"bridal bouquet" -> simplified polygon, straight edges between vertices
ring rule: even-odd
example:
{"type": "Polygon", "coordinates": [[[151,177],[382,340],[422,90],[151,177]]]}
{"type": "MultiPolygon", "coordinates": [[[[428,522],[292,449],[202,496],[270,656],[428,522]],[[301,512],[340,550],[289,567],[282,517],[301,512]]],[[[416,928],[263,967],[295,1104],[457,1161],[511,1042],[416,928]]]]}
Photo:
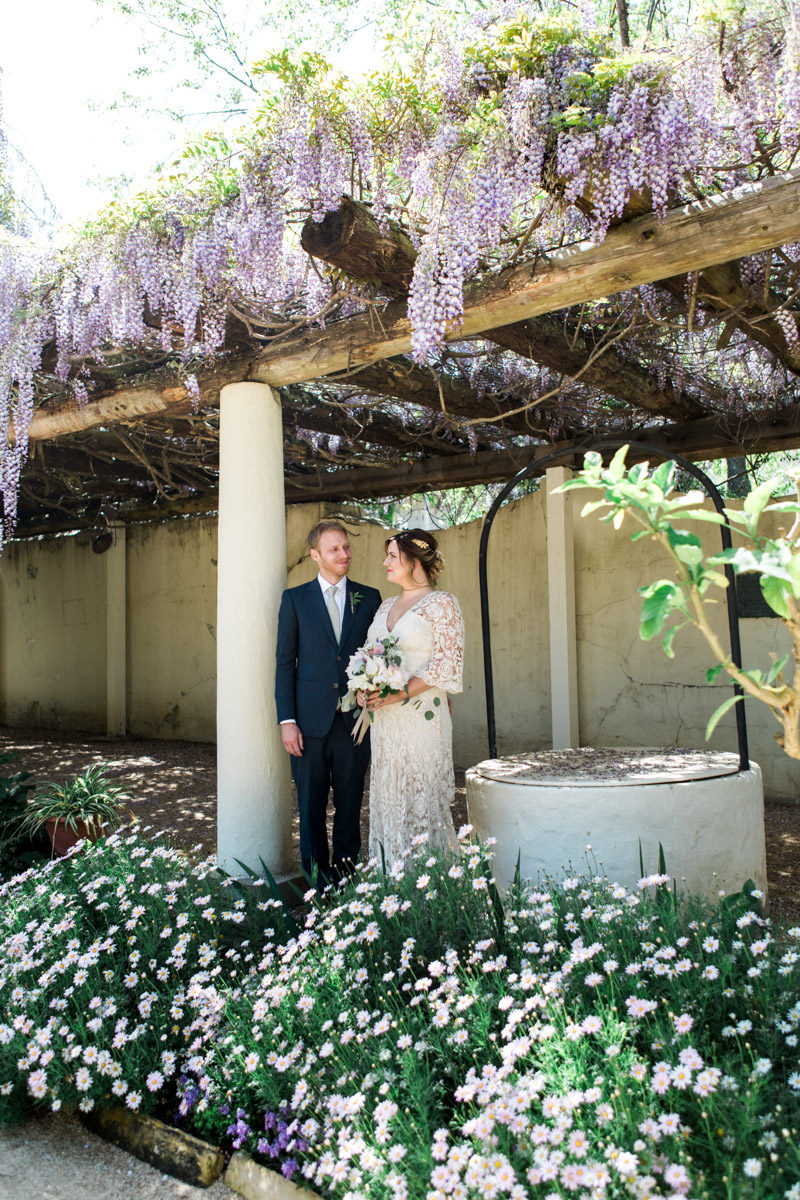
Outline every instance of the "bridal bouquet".
{"type": "MultiPolygon", "coordinates": [[[[380,698],[406,690],[407,674],[404,670],[404,656],[397,646],[397,637],[387,635],[361,647],[351,656],[346,671],[348,682],[348,690],[341,703],[342,711],[349,711],[357,706],[357,693],[377,691],[380,698]]],[[[374,719],[373,713],[363,707],[353,729],[353,736],[358,744],[362,741],[367,731],[369,722],[374,719]]]]}

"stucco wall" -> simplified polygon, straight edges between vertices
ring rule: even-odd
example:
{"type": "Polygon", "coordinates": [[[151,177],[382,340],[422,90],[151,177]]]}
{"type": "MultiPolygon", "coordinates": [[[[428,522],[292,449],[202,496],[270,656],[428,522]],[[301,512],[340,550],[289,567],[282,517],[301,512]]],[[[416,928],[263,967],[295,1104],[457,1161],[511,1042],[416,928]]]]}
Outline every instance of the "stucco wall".
{"type": "MultiPolygon", "coordinates": [[[[658,640],[643,644],[638,637],[639,585],[667,574],[667,564],[656,547],[644,539],[632,546],[627,528],[615,532],[592,517],[577,518],[584,496],[573,493],[580,732],[582,744],[703,746],[707,718],[727,692],[704,682],[711,655],[693,629],[678,635],[675,659],[665,658],[658,640]]],[[[42,541],[10,543],[0,561],[0,723],[32,726],[105,732],[104,556],[93,555],[86,535],[42,541]]],[[[133,735],[213,740],[215,732],[216,521],[198,518],[127,530],[127,689],[128,731],[133,735]]],[[[490,541],[489,565],[498,742],[500,753],[550,745],[550,696],[545,503],[542,490],[502,509],[490,541]]],[[[481,522],[441,531],[441,549],[446,565],[440,582],[461,601],[467,632],[464,693],[454,699],[455,758],[464,767],[487,756],[477,563],[481,522]]],[[[767,794],[800,796],[800,765],[788,761],[774,742],[775,722],[761,706],[748,703],[751,757],[762,766],[767,794]]],[[[383,530],[373,525],[352,526],[353,578],[385,591],[383,530]]],[[[287,513],[287,564],[291,586],[315,573],[305,551],[305,532],[325,512],[321,505],[291,506],[287,513]]],[[[789,647],[785,629],[776,619],[749,619],[741,622],[745,664],[760,665],[789,647]]],[[[723,719],[711,742],[717,748],[736,749],[733,714],[723,719]]],[[[725,629],[724,604],[717,613],[721,635],[725,629]]],[[[709,545],[716,545],[717,530],[708,526],[709,545]]]]}
{"type": "Polygon", "coordinates": [[[216,664],[216,519],[174,521],[164,525],[133,526],[128,533],[127,574],[128,610],[127,701],[129,730],[138,736],[212,741],[215,736],[216,664]]]}
{"type": "Polygon", "coordinates": [[[106,663],[105,575],[101,556],[92,554],[87,536],[7,543],[0,561],[0,718],[5,724],[62,729],[105,729],[106,663]]]}

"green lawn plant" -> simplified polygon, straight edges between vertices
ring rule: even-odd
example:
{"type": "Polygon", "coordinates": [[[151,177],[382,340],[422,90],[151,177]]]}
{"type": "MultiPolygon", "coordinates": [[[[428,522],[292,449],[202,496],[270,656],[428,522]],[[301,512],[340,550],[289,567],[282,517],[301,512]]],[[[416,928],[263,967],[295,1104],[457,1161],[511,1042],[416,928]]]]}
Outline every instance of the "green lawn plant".
{"type": "MultiPolygon", "coordinates": [[[[771,499],[782,483],[776,478],[760,484],[744,498],[741,510],[725,507],[723,516],[700,506],[706,498],[702,491],[674,492],[676,464],[667,460],[651,471],[647,462],[626,467],[627,446],[620,447],[607,467],[597,452],[586,453],[583,469],[556,490],[589,489],[602,495],[584,505],[582,516],[601,510],[604,521],[619,529],[626,517],[639,528],[632,534],[632,542],[649,536],[662,546],[672,565],[674,575],[641,587],[640,636],[644,641],[661,635],[664,652],[672,658],[675,635],[688,624],[695,627],[704,638],[716,662],[705,674],[710,684],[724,671],[740,686],[745,695],[766,704],[780,726],[776,739],[788,756],[800,760],[800,504],[797,499],[771,499]],[[765,600],[787,627],[791,640],[791,651],[764,667],[737,667],[713,625],[710,607],[729,584],[722,569],[730,565],[735,575],[756,573],[765,600]],[[708,555],[696,530],[701,523],[724,524],[726,520],[740,545],[708,555]],[[763,533],[760,522],[766,514],[785,516],[790,527],[774,536],[763,533]],[[791,664],[791,679],[785,672],[791,664]]],[[[743,696],[726,698],[710,718],[706,732],[708,738],[719,720],[743,696]]]]}
{"type": "Polygon", "coordinates": [[[176,1117],[182,1126],[229,1148],[241,1148],[330,1200],[404,1200],[647,1197],[674,1200],[800,1200],[800,928],[774,930],[750,888],[712,904],[674,896],[665,874],[650,875],[628,889],[604,878],[596,866],[515,890],[501,902],[491,878],[491,847],[474,844],[464,829],[462,855],[442,858],[420,841],[387,874],[373,861],[331,894],[306,893],[304,927],[293,934],[267,884],[233,885],[208,862],[197,864],[161,843],[119,834],[0,886],[0,1121],[18,1120],[33,1110],[119,1105],[176,1117]]]}
{"type": "Polygon", "coordinates": [[[35,835],[50,819],[74,833],[81,833],[84,826],[90,837],[97,837],[101,832],[110,832],[119,827],[126,814],[121,802],[125,799],[123,786],[112,782],[107,767],[101,764],[89,767],[81,773],[62,782],[46,782],[36,787],[28,800],[21,826],[22,832],[35,835]]]}

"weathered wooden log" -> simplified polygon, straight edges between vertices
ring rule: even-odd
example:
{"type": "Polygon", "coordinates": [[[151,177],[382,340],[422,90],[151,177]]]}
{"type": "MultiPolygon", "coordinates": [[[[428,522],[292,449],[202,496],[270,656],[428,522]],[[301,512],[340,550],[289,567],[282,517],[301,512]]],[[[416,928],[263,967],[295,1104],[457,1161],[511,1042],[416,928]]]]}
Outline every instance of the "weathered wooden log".
{"type": "MultiPolygon", "coordinates": [[[[28,435],[30,441],[45,440],[107,424],[132,422],[161,413],[188,414],[193,410],[194,401],[185,384],[186,373],[177,372],[162,388],[156,385],[122,388],[80,407],[71,400],[52,408],[38,410],[29,428],[28,435]]],[[[197,374],[201,408],[218,405],[220,391],[226,384],[247,378],[253,354],[246,356],[226,358],[197,374]]]]}
{"type": "Polygon", "coordinates": [[[319,223],[310,217],[304,224],[301,235],[301,246],[311,256],[333,265],[355,279],[380,284],[381,290],[395,296],[403,296],[408,293],[416,259],[416,251],[409,237],[396,222],[389,220],[385,228],[381,229],[368,207],[344,195],[338,209],[328,213],[319,223]]]}
{"type": "Polygon", "coordinates": [[[147,1115],[134,1114],[124,1107],[96,1111],[84,1118],[86,1124],[100,1135],[164,1172],[195,1186],[210,1187],[221,1174],[224,1167],[224,1159],[220,1150],[197,1138],[147,1115]]]}
{"type": "Polygon", "coordinates": [[[277,1172],[257,1164],[247,1155],[238,1150],[232,1157],[223,1179],[225,1185],[247,1200],[315,1200],[318,1194],[287,1179],[277,1172]]]}

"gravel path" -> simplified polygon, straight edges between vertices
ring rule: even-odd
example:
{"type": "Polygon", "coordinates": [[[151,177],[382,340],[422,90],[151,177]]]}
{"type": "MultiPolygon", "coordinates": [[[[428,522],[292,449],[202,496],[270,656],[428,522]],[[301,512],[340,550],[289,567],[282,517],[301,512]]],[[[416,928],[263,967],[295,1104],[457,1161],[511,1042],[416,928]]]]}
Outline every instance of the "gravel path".
{"type": "Polygon", "coordinates": [[[207,1189],[193,1187],[163,1174],[87,1130],[77,1118],[58,1114],[33,1118],[20,1127],[0,1130],[0,1200],[202,1200],[237,1200],[236,1194],[219,1181],[207,1189]]]}

